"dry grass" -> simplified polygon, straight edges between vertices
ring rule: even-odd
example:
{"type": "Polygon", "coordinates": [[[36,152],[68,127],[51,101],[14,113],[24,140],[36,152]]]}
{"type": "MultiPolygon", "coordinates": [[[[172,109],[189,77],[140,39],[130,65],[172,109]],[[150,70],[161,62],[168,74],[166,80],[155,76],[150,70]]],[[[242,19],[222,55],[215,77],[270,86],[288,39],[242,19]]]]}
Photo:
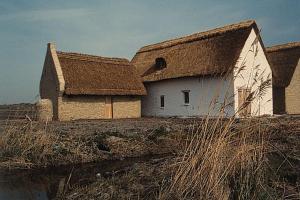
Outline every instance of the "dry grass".
{"type": "Polygon", "coordinates": [[[268,193],[268,189],[266,189],[265,178],[266,157],[268,132],[265,126],[261,126],[260,119],[254,120],[250,120],[240,129],[236,129],[237,121],[232,119],[226,120],[220,118],[212,121],[207,118],[200,127],[193,131],[187,141],[183,154],[178,156],[174,163],[174,172],[168,184],[162,187],[160,194],[159,199],[250,199],[258,199],[262,196],[271,198],[272,194],[268,193]]]}
{"type": "Polygon", "coordinates": [[[41,163],[44,159],[53,154],[52,144],[53,144],[55,139],[54,135],[50,134],[46,134],[46,132],[40,131],[32,131],[32,127],[31,127],[30,123],[25,123],[20,126],[7,126],[4,131],[1,135],[0,142],[1,156],[0,156],[2,163],[7,164],[10,160],[12,164],[18,165],[31,166],[33,162],[41,163]]]}
{"type": "Polygon", "coordinates": [[[137,162],[126,168],[122,168],[122,169],[118,171],[114,171],[109,177],[105,177],[105,173],[97,181],[86,187],[75,188],[66,195],[64,199],[78,199],[82,200],[93,199],[117,199],[121,200],[136,199],[156,199],[159,189],[161,182],[168,172],[168,164],[169,158],[167,157],[163,159],[152,159],[148,161],[144,162],[137,162]]]}
{"type": "Polygon", "coordinates": [[[31,123],[33,122],[24,120],[23,122],[18,121],[17,123],[11,122],[5,126],[0,138],[0,158],[1,168],[21,168],[42,167],[54,165],[82,162],[86,162],[94,160],[96,157],[96,151],[98,150],[88,143],[89,141],[85,140],[84,137],[64,137],[64,135],[56,132],[48,128],[47,124],[31,123]]]}
{"type": "Polygon", "coordinates": [[[298,131],[300,127],[300,120],[259,118],[255,119],[233,120],[221,118],[217,119],[206,119],[187,130],[176,136],[181,139],[182,145],[177,147],[177,155],[156,162],[136,163],[127,169],[121,169],[124,173],[116,173],[111,177],[103,177],[90,185],[79,188],[74,188],[67,193],[67,199],[173,199],[272,199],[299,199],[300,194],[299,183],[299,172],[300,166],[297,160],[300,154],[300,136],[298,131]]]}
{"type": "MultiPolygon", "coordinates": [[[[135,129],[135,123],[113,121],[109,122],[97,121],[89,122],[85,121],[69,122],[53,122],[48,124],[30,121],[31,120],[4,121],[0,121],[0,169],[5,168],[15,169],[18,168],[34,168],[91,162],[114,159],[122,159],[128,157],[137,157],[152,154],[166,154],[174,151],[178,142],[176,138],[172,138],[174,132],[163,132],[158,128],[150,129],[151,125],[143,129],[141,127],[135,129]],[[110,128],[110,126],[120,126],[119,132],[114,128],[110,128]],[[128,128],[133,131],[128,132],[128,128]]],[[[144,123],[149,123],[146,119],[144,123]]]]}
{"type": "Polygon", "coordinates": [[[300,126],[299,119],[284,119],[256,118],[239,120],[229,119],[225,120],[221,118],[214,120],[207,119],[203,121],[202,125],[193,129],[188,137],[182,154],[178,155],[171,164],[171,176],[167,175],[158,195],[158,199],[254,199],[300,199],[300,186],[299,182],[300,172],[300,134],[299,130],[300,126]]]}

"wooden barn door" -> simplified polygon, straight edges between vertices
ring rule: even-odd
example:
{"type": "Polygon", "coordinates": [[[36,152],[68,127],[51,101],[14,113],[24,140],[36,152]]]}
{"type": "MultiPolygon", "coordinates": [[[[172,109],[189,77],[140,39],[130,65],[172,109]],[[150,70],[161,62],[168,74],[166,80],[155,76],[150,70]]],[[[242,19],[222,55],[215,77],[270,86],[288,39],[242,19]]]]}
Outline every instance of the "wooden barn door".
{"type": "Polygon", "coordinates": [[[113,118],[113,110],[112,105],[113,107],[112,101],[112,97],[110,96],[106,96],[105,99],[105,114],[106,118],[110,119],[113,118]]]}
{"type": "Polygon", "coordinates": [[[239,88],[238,91],[238,106],[240,110],[239,112],[239,116],[242,117],[246,117],[251,116],[251,102],[248,100],[247,99],[249,96],[251,92],[252,91],[248,88],[239,88]]]}

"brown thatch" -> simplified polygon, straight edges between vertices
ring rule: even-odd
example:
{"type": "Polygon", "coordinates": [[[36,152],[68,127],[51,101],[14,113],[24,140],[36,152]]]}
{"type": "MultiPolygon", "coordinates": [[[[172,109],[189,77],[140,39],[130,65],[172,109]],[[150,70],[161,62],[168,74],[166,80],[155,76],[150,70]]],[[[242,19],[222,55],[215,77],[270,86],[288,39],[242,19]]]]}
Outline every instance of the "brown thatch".
{"type": "Polygon", "coordinates": [[[142,76],[144,81],[156,81],[166,79],[190,76],[220,74],[224,73],[233,68],[240,55],[242,49],[253,27],[257,34],[259,33],[256,23],[252,20],[234,24],[204,32],[197,33],[187,36],[143,47],[135,55],[131,62],[136,66],[138,73],[142,76]],[[161,70],[157,70],[155,63],[156,58],[164,58],[168,66],[161,70]]]}
{"type": "Polygon", "coordinates": [[[137,73],[135,68],[130,63],[127,59],[115,58],[109,58],[75,53],[57,52],[60,63],[65,81],[65,93],[69,95],[145,95],[146,91],[140,78],[137,73]]]}
{"type": "Polygon", "coordinates": [[[281,45],[279,45],[267,48],[267,52],[269,61],[272,69],[273,75],[273,85],[277,86],[278,87],[286,87],[289,85],[294,73],[296,67],[300,57],[300,42],[296,42],[292,43],[289,43],[281,45]]]}

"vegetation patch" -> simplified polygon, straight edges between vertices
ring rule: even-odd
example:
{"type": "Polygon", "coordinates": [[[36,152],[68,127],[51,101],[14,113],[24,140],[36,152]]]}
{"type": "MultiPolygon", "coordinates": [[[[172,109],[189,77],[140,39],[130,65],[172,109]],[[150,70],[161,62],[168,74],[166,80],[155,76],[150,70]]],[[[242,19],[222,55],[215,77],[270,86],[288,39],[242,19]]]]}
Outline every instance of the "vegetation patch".
{"type": "Polygon", "coordinates": [[[296,119],[281,119],[255,118],[241,121],[224,119],[208,120],[198,124],[195,128],[184,134],[177,134],[177,138],[180,138],[181,144],[174,156],[144,163],[137,163],[120,174],[116,173],[112,176],[99,179],[87,187],[77,188],[69,192],[66,199],[161,199],[165,200],[178,199],[270,199],[299,199],[300,195],[299,184],[299,172],[300,166],[295,158],[299,157],[299,145],[300,137],[299,133],[300,121],[296,119]],[[287,128],[292,125],[292,129],[287,128]]]}
{"type": "MultiPolygon", "coordinates": [[[[1,132],[0,143],[0,169],[32,168],[44,167],[98,161],[112,159],[122,159],[128,157],[135,157],[156,154],[163,154],[173,152],[172,149],[177,141],[173,140],[167,144],[163,142],[159,143],[155,143],[147,138],[149,129],[146,131],[140,131],[140,129],[133,129],[127,130],[129,125],[124,122],[127,128],[122,131],[114,129],[102,130],[105,127],[97,121],[90,122],[86,121],[70,122],[54,122],[47,124],[25,120],[11,121],[0,121],[1,132]]],[[[119,123],[117,120],[111,123],[119,123]]]]}

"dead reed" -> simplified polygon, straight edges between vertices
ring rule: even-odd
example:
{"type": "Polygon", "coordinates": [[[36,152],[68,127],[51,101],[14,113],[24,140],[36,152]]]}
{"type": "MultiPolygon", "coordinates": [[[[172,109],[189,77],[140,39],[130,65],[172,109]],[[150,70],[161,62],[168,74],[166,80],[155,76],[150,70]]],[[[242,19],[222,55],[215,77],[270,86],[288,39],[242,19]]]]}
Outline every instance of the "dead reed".
{"type": "Polygon", "coordinates": [[[237,128],[239,121],[232,119],[226,119],[219,117],[218,119],[210,120],[206,117],[200,127],[196,128],[187,139],[187,142],[182,155],[178,156],[173,165],[174,172],[168,184],[162,187],[158,198],[161,199],[258,199],[263,196],[266,197],[273,197],[266,188],[265,179],[266,159],[268,131],[267,126],[263,126],[260,119],[253,120],[247,119],[242,127],[237,128]]]}
{"type": "Polygon", "coordinates": [[[97,149],[90,141],[83,136],[82,137],[70,135],[65,135],[53,130],[47,124],[43,123],[33,122],[28,120],[8,121],[1,133],[0,142],[0,168],[12,168],[14,169],[19,168],[44,167],[54,165],[60,165],[81,162],[87,162],[92,161],[99,157],[97,149]]]}

